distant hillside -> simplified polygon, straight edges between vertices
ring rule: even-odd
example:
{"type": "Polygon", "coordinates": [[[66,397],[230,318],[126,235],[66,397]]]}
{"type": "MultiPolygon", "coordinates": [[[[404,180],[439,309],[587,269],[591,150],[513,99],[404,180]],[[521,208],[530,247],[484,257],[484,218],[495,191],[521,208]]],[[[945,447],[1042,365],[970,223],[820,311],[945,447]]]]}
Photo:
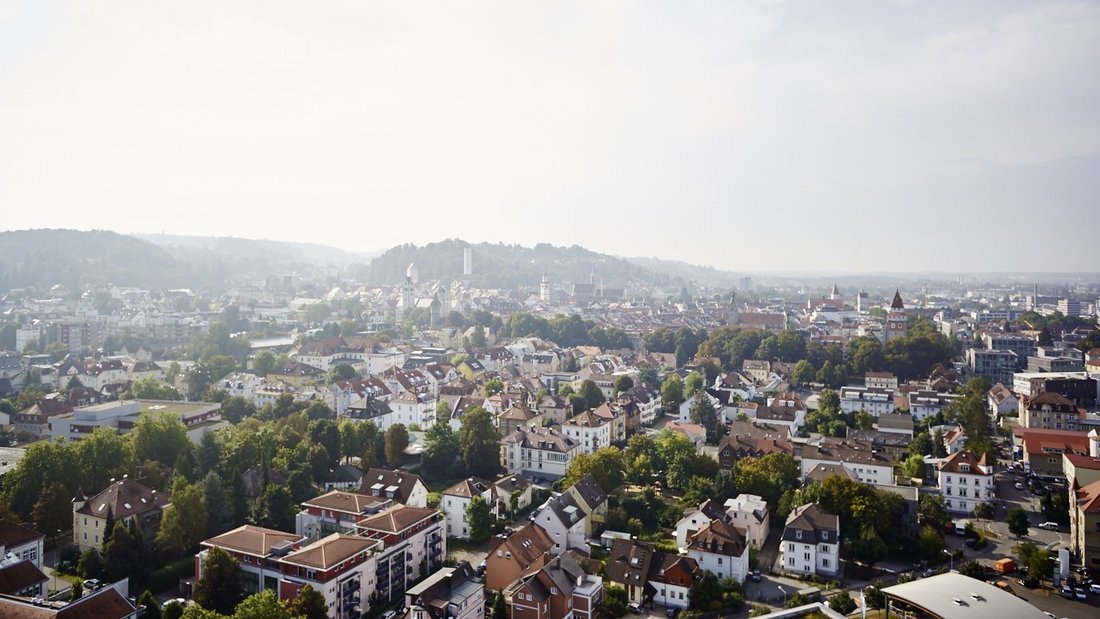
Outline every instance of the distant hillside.
{"type": "Polygon", "coordinates": [[[651,257],[629,257],[624,259],[645,268],[653,272],[710,287],[731,288],[736,286],[737,275],[727,271],[723,271],[710,267],[691,264],[679,261],[667,260],[651,257]]]}
{"type": "Polygon", "coordinates": [[[211,237],[159,234],[135,234],[136,237],[169,249],[206,250],[224,257],[243,258],[249,261],[255,260],[268,264],[326,264],[343,265],[354,262],[364,262],[381,252],[365,253],[353,253],[334,247],[320,244],[249,239],[233,237],[211,237]]]}
{"type": "Polygon", "coordinates": [[[367,271],[367,282],[378,285],[396,284],[402,281],[409,263],[415,263],[421,279],[455,280],[462,277],[464,247],[472,247],[473,281],[481,285],[504,288],[537,286],[543,274],[548,274],[556,284],[588,282],[593,275],[607,287],[629,288],[637,286],[664,286],[676,283],[674,276],[658,273],[620,258],[594,252],[578,246],[558,247],[547,244],[539,244],[532,247],[487,243],[471,244],[461,240],[451,239],[420,247],[409,244],[391,248],[371,261],[367,271]]]}
{"type": "Polygon", "coordinates": [[[186,285],[191,276],[189,266],[164,250],[146,241],[108,231],[81,231],[58,229],[39,229],[0,232],[0,290],[28,287],[45,288],[58,284],[74,289],[84,285],[104,285],[108,283],[130,286],[178,287],[186,285]]]}

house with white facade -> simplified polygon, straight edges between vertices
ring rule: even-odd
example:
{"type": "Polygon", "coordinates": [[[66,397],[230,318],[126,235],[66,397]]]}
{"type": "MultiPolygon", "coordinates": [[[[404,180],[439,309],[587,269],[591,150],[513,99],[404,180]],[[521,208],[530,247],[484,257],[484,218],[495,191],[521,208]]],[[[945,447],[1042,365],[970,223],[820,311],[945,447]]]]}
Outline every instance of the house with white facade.
{"type": "Polygon", "coordinates": [[[581,449],[580,444],[555,429],[536,426],[517,429],[501,439],[501,465],[509,473],[522,473],[530,478],[553,479],[564,477],[572,459],[581,449]]]}
{"type": "Polygon", "coordinates": [[[839,466],[848,471],[853,479],[875,485],[893,485],[893,458],[869,441],[825,437],[818,443],[809,443],[803,446],[801,461],[801,473],[803,480],[819,465],[839,466]]]}
{"type": "Polygon", "coordinates": [[[561,430],[564,435],[573,439],[579,443],[581,453],[591,454],[600,448],[611,446],[611,420],[605,417],[595,415],[592,410],[587,410],[569,419],[562,423],[561,430]]]}
{"type": "Polygon", "coordinates": [[[1008,387],[1001,383],[997,383],[992,386],[987,394],[987,402],[990,412],[994,415],[1006,415],[1016,413],[1019,409],[1019,400],[1008,387]]]}
{"type": "Polygon", "coordinates": [[[423,508],[427,507],[428,490],[422,479],[418,475],[399,470],[391,470],[379,468],[371,468],[364,474],[359,492],[376,497],[381,497],[399,503],[413,507],[423,508]]]}
{"type": "Polygon", "coordinates": [[[949,405],[960,398],[960,395],[926,390],[920,390],[907,393],[909,411],[915,421],[920,422],[941,412],[949,405]]]}
{"type": "Polygon", "coordinates": [[[827,577],[834,577],[838,573],[839,561],[840,530],[838,517],[825,511],[812,502],[796,508],[787,518],[781,541],[781,552],[780,559],[783,571],[792,573],[815,574],[827,577]]]}
{"type": "Polygon", "coordinates": [[[469,539],[470,533],[467,512],[468,506],[474,497],[480,497],[490,506],[490,512],[494,517],[499,516],[496,494],[496,486],[491,482],[475,477],[471,477],[461,481],[442,492],[439,507],[446,515],[447,535],[452,538],[469,539]]]}
{"type": "Polygon", "coordinates": [[[743,584],[748,574],[749,552],[749,545],[746,541],[744,532],[726,520],[716,518],[698,530],[691,532],[687,538],[685,547],[687,556],[695,560],[700,568],[714,574],[720,578],[731,578],[743,584]]]}
{"type": "Polygon", "coordinates": [[[954,513],[971,514],[977,504],[995,501],[994,468],[988,463],[984,454],[979,458],[969,451],[965,450],[950,455],[942,460],[937,468],[937,480],[944,499],[944,505],[948,511],[954,513]]]}
{"type": "Polygon", "coordinates": [[[563,493],[551,499],[544,508],[538,511],[533,521],[544,529],[554,544],[550,551],[552,555],[558,555],[569,549],[580,549],[587,552],[587,538],[585,532],[585,513],[571,494],[563,493]]]}
{"type": "Polygon", "coordinates": [[[479,619],[484,616],[485,604],[484,583],[478,581],[475,571],[468,562],[462,561],[457,566],[442,568],[407,590],[405,596],[407,612],[401,619],[479,619]]]}
{"type": "Polygon", "coordinates": [[[742,493],[736,497],[729,499],[724,503],[725,513],[730,524],[744,531],[746,540],[750,547],[762,548],[770,532],[770,513],[766,501],[760,496],[742,493]]]}
{"type": "Polygon", "coordinates": [[[839,389],[840,409],[845,413],[850,414],[865,411],[877,419],[880,415],[891,414],[894,410],[894,391],[890,389],[871,387],[846,386],[839,389]]]}

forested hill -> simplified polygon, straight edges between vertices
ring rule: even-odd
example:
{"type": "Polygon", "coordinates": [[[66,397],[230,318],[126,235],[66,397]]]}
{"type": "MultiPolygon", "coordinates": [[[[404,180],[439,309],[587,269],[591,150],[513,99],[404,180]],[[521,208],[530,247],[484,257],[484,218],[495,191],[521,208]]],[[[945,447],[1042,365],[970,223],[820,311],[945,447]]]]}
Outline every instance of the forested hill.
{"type": "Polygon", "coordinates": [[[82,231],[59,229],[38,229],[0,232],[0,290],[28,287],[45,288],[60,284],[74,289],[84,285],[103,285],[109,283],[132,286],[174,287],[188,285],[191,276],[189,266],[161,248],[142,240],[108,231],[82,231]]]}
{"type": "Polygon", "coordinates": [[[519,286],[536,287],[544,273],[549,275],[556,285],[571,283],[588,283],[593,276],[606,287],[627,288],[638,285],[659,286],[678,284],[677,278],[632,263],[624,259],[591,251],[578,246],[567,247],[539,244],[533,247],[484,243],[473,244],[460,240],[451,239],[422,246],[407,244],[392,248],[372,260],[368,269],[367,280],[374,285],[395,284],[402,282],[409,264],[415,264],[422,280],[437,279],[447,281],[463,277],[463,248],[472,248],[473,283],[491,287],[510,288],[519,286]]]}

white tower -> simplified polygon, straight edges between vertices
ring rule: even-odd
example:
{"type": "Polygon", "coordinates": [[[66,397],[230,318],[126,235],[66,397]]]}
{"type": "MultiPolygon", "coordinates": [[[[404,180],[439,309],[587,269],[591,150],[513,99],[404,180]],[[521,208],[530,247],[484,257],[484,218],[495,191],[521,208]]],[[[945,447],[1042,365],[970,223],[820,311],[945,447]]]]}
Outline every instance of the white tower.
{"type": "Polygon", "coordinates": [[[468,277],[472,275],[472,248],[466,246],[463,250],[463,275],[468,277]]]}
{"type": "Polygon", "coordinates": [[[550,303],[551,292],[549,279],[547,274],[543,273],[540,283],[539,295],[540,299],[543,303],[550,303]]]}

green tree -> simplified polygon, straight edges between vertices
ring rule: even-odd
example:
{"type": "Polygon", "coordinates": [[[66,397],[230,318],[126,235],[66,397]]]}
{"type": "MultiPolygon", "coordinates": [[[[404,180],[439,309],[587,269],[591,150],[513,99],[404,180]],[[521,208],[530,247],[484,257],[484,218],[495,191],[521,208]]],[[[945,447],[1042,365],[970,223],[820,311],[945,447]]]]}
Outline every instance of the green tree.
{"type": "Polygon", "coordinates": [[[504,382],[499,378],[493,378],[486,381],[486,382],[483,388],[483,394],[487,397],[500,393],[504,390],[504,382]]]}
{"type": "MultiPolygon", "coordinates": [[[[507,619],[508,615],[507,610],[507,605],[502,591],[497,591],[492,608],[492,619],[507,619]]],[[[624,605],[624,614],[625,612],[625,603],[624,605]]]]}
{"type": "Polygon", "coordinates": [[[610,492],[622,485],[625,475],[625,470],[622,453],[616,446],[602,447],[592,454],[578,454],[571,460],[565,476],[562,481],[562,488],[570,487],[586,476],[591,474],[605,492],[610,492]]]}
{"type": "Polygon", "coordinates": [[[154,413],[142,412],[131,434],[137,461],[155,460],[167,466],[173,466],[182,452],[192,449],[192,443],[188,437],[186,428],[177,415],[169,413],[154,413]]]}
{"type": "Polygon", "coordinates": [[[272,352],[264,350],[258,353],[252,358],[252,371],[258,376],[265,377],[275,369],[276,365],[276,357],[272,352]]]}
{"type": "Polygon", "coordinates": [[[157,541],[162,547],[171,549],[180,554],[186,553],[205,538],[208,530],[208,519],[202,487],[189,483],[183,476],[177,476],[173,482],[171,493],[171,505],[164,510],[157,535],[157,541]]]}
{"type": "Polygon", "coordinates": [[[684,400],[683,382],[677,373],[670,373],[668,377],[663,382],[660,390],[662,405],[668,410],[676,410],[684,400]]]}
{"type": "Polygon", "coordinates": [[[943,496],[936,494],[924,494],[920,496],[918,507],[918,516],[920,524],[929,526],[939,531],[943,530],[950,518],[945,506],[943,496]]]}
{"type": "Polygon", "coordinates": [[[425,434],[424,448],[421,467],[421,474],[427,480],[434,480],[451,478],[456,476],[461,451],[458,438],[452,430],[448,422],[436,422],[425,434]]]}
{"type": "Polygon", "coordinates": [[[584,380],[581,385],[580,394],[584,397],[586,409],[594,409],[606,402],[606,398],[600,388],[592,380],[584,380]]]}
{"type": "Polygon", "coordinates": [[[480,544],[487,541],[492,532],[492,516],[490,507],[486,501],[480,496],[474,496],[467,506],[465,512],[466,518],[469,525],[469,533],[471,542],[475,544],[480,544]]]}
{"type": "Polygon", "coordinates": [[[923,478],[925,470],[924,458],[918,453],[912,453],[902,464],[902,474],[907,477],[912,478],[923,478]]]}
{"type": "Polygon", "coordinates": [[[255,405],[251,402],[239,396],[233,396],[222,403],[221,412],[222,416],[231,423],[235,424],[240,423],[243,419],[255,415],[257,411],[255,405]]]}
{"type": "Polygon", "coordinates": [[[778,508],[779,500],[783,493],[796,487],[800,477],[800,467],[791,455],[779,453],[771,453],[759,458],[746,458],[739,460],[733,472],[734,479],[736,486],[741,492],[761,496],[773,512],[778,508]]]}
{"type": "Polygon", "coordinates": [[[840,402],[839,395],[833,389],[827,388],[819,392],[818,401],[818,411],[827,415],[835,415],[839,413],[840,409],[840,402]]]}
{"type": "Polygon", "coordinates": [[[201,484],[204,505],[206,509],[207,537],[213,537],[229,530],[233,523],[233,511],[230,498],[222,480],[215,472],[211,471],[202,479],[201,484]]]}
{"type": "Polygon", "coordinates": [[[628,374],[622,374],[613,382],[613,397],[618,397],[618,395],[634,387],[634,381],[628,374]]]}
{"type": "Polygon", "coordinates": [[[267,487],[260,496],[253,514],[253,519],[257,525],[284,531],[293,531],[296,511],[296,505],[288,488],[283,485],[272,484],[267,487]]]}
{"type": "Polygon", "coordinates": [[[689,374],[684,382],[683,393],[684,398],[686,399],[690,398],[704,388],[705,384],[705,380],[703,376],[697,372],[693,372],[689,374]]]}
{"type": "Polygon", "coordinates": [[[79,574],[85,579],[94,578],[101,578],[103,575],[103,562],[100,553],[93,548],[82,553],[79,560],[77,569],[79,574]]]}
{"type": "Polygon", "coordinates": [[[847,591],[843,591],[828,598],[827,603],[830,609],[843,615],[847,615],[853,612],[856,608],[855,602],[847,591]]]}
{"type": "Polygon", "coordinates": [[[286,603],[280,600],[273,590],[267,589],[260,592],[250,595],[238,604],[233,614],[233,619],[292,619],[292,614],[286,603]]]}
{"type": "Polygon", "coordinates": [[[933,452],[933,446],[931,437],[927,431],[921,431],[916,434],[913,441],[910,445],[910,452],[914,454],[927,455],[931,455],[933,452]]]}
{"type": "Polygon", "coordinates": [[[215,546],[209,549],[203,562],[199,579],[195,584],[193,594],[194,600],[204,608],[228,615],[232,613],[240,599],[239,593],[241,589],[241,573],[239,564],[233,557],[219,547],[215,546]]]}
{"type": "Polygon", "coordinates": [[[157,400],[178,401],[183,399],[183,395],[176,389],[152,377],[145,377],[133,381],[130,391],[133,398],[152,400],[157,400]]]}
{"type": "Polygon", "coordinates": [[[329,374],[329,382],[332,383],[349,380],[357,376],[355,369],[351,366],[347,364],[337,364],[330,369],[329,374]]]}
{"type": "Polygon", "coordinates": [[[470,346],[477,350],[481,350],[486,348],[488,344],[485,330],[483,326],[479,324],[480,325],[475,325],[471,332],[470,339],[470,346]]]}
{"type": "Polygon", "coordinates": [[[409,436],[408,431],[404,425],[399,423],[393,425],[388,428],[385,434],[385,457],[388,465],[395,468],[399,467],[404,455],[404,450],[408,447],[409,441],[409,436]]]}
{"type": "Polygon", "coordinates": [[[324,619],[328,618],[327,607],[323,594],[308,584],[306,584],[299,592],[291,607],[294,616],[304,619],[324,619]]]}
{"type": "Polygon", "coordinates": [[[690,418],[692,422],[700,425],[706,430],[706,439],[709,444],[717,444],[721,431],[720,420],[714,405],[711,401],[710,396],[704,391],[699,391],[690,406],[689,411],[690,418]]]}
{"type": "Polygon", "coordinates": [[[984,502],[976,505],[974,509],[974,514],[976,518],[988,520],[993,517],[995,510],[992,503],[984,503],[984,502]]]}
{"type": "Polygon", "coordinates": [[[70,601],[75,601],[80,599],[83,595],[83,582],[74,582],[73,583],[70,589],[70,601]]]}
{"type": "Polygon", "coordinates": [[[71,508],[72,496],[63,484],[55,481],[49,484],[42,493],[33,508],[32,515],[37,530],[49,535],[51,532],[65,530],[72,525],[72,512],[71,508]]]}
{"type": "Polygon", "coordinates": [[[1029,528],[1029,520],[1026,513],[1022,508],[1017,507],[1009,510],[1006,516],[1006,520],[1010,533],[1014,535],[1017,539],[1027,535],[1029,528]]]}
{"type": "Polygon", "coordinates": [[[941,529],[936,529],[931,526],[926,525],[922,527],[917,540],[917,545],[920,550],[923,557],[927,559],[931,559],[937,557],[946,547],[945,540],[941,529]]]}
{"type": "Polygon", "coordinates": [[[490,413],[482,408],[474,406],[467,410],[463,415],[460,429],[458,433],[458,441],[467,475],[488,478],[494,478],[500,467],[500,436],[490,413]]]}
{"type": "Polygon", "coordinates": [[[805,386],[814,381],[816,376],[816,370],[807,360],[803,359],[797,362],[794,366],[791,373],[791,380],[797,385],[805,386]]]}
{"type": "Polygon", "coordinates": [[[129,577],[133,586],[137,587],[140,583],[144,583],[147,570],[143,540],[136,533],[136,529],[122,521],[116,521],[112,529],[110,539],[104,543],[102,553],[103,569],[106,579],[112,582],[129,577]]]}
{"type": "Polygon", "coordinates": [[[143,619],[161,619],[161,612],[160,605],[150,590],[146,589],[138,599],[138,607],[143,610],[140,614],[143,619]]]}

